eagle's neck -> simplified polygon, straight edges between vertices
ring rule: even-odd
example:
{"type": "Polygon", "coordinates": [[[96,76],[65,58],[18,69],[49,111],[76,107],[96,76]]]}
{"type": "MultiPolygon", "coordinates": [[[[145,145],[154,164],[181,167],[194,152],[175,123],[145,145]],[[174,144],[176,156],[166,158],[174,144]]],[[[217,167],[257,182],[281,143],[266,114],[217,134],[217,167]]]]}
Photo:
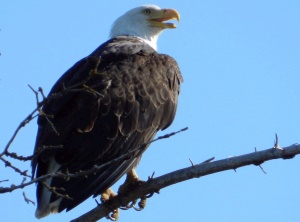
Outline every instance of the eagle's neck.
{"type": "Polygon", "coordinates": [[[110,32],[110,38],[114,38],[118,36],[132,36],[140,38],[143,41],[147,44],[151,46],[153,49],[157,51],[157,41],[160,34],[163,30],[158,28],[151,27],[147,26],[149,25],[142,23],[147,21],[145,21],[138,23],[130,24],[127,20],[118,18],[114,23],[110,32]]]}
{"type": "Polygon", "coordinates": [[[149,45],[156,51],[157,51],[157,42],[158,36],[157,36],[154,38],[149,39],[149,40],[145,38],[140,38],[142,37],[134,36],[140,39],[142,41],[149,45]]]}
{"type": "Polygon", "coordinates": [[[124,34],[121,32],[115,35],[112,35],[111,33],[110,38],[114,38],[118,36],[131,36],[135,37],[139,39],[145,43],[149,45],[156,51],[157,51],[157,45],[158,35],[149,36],[145,35],[137,34],[124,34]]]}

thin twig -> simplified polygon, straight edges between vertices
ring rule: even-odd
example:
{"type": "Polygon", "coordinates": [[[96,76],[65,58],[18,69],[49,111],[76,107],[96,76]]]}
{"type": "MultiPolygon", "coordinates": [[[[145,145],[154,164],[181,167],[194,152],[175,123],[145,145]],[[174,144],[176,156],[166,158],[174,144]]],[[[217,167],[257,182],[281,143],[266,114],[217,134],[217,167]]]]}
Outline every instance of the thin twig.
{"type": "Polygon", "coordinates": [[[42,181],[43,186],[45,186],[48,190],[57,195],[57,197],[61,197],[65,199],[73,199],[67,194],[63,194],[59,192],[61,191],[65,191],[65,189],[63,188],[52,187],[48,185],[45,181],[42,181]]]}
{"type": "Polygon", "coordinates": [[[46,99],[46,95],[45,97],[42,87],[39,87],[38,90],[42,96],[43,98],[44,101],[46,99]]]}
{"type": "Polygon", "coordinates": [[[210,162],[214,160],[215,158],[216,157],[212,157],[200,163],[201,164],[209,163],[210,162]]]}
{"type": "Polygon", "coordinates": [[[189,160],[192,166],[194,166],[194,164],[190,158],[189,159],[189,160]]]}
{"type": "Polygon", "coordinates": [[[1,154],[0,152],[0,157],[6,154],[10,146],[14,140],[18,133],[21,129],[21,128],[26,126],[26,124],[28,124],[34,117],[35,119],[34,113],[37,112],[38,108],[35,108],[19,125],[13,134],[13,135],[5,147],[3,152],[1,154]]]}
{"type": "Polygon", "coordinates": [[[27,197],[24,191],[23,192],[23,196],[26,203],[27,201],[27,204],[32,203],[35,207],[35,202],[31,200],[28,198],[27,197]]]}
{"type": "Polygon", "coordinates": [[[22,171],[18,168],[11,164],[11,162],[10,162],[1,156],[0,155],[0,160],[4,162],[5,163],[5,167],[8,167],[12,169],[16,172],[20,174],[21,176],[25,176],[30,178],[32,177],[27,174],[28,170],[22,171]]]}
{"type": "Polygon", "coordinates": [[[274,147],[275,149],[279,149],[284,150],[280,147],[279,143],[278,136],[276,132],[275,134],[275,138],[274,147]]]}
{"type": "Polygon", "coordinates": [[[264,174],[268,174],[266,172],[261,165],[258,165],[264,174]]]}

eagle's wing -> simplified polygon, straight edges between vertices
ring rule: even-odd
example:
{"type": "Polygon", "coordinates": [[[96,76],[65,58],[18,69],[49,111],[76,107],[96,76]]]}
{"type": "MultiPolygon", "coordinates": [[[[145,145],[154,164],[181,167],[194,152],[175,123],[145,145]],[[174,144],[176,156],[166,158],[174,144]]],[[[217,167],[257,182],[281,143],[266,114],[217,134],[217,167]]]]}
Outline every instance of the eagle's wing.
{"type": "MultiPolygon", "coordinates": [[[[111,40],[105,43],[97,49],[89,56],[79,61],[58,80],[52,89],[48,98],[52,98],[43,106],[43,111],[38,120],[39,126],[35,148],[36,152],[43,147],[63,145],[63,148],[45,148],[32,162],[33,174],[37,177],[57,171],[73,173],[90,169],[95,165],[99,165],[109,162],[151,140],[158,130],[167,128],[173,121],[176,110],[180,84],[182,78],[176,61],[169,56],[157,54],[153,49],[134,37],[123,36],[111,40]]],[[[58,192],[67,195],[72,199],[59,198],[56,194],[50,192],[42,183],[38,183],[37,193],[38,205],[38,211],[44,211],[50,207],[52,212],[56,206],[59,212],[65,209],[70,210],[92,195],[98,195],[111,186],[123,175],[136,165],[145,149],[139,149],[127,158],[113,162],[96,173],[83,177],[65,179],[56,177],[46,180],[49,186],[63,189],[58,192]]]]}

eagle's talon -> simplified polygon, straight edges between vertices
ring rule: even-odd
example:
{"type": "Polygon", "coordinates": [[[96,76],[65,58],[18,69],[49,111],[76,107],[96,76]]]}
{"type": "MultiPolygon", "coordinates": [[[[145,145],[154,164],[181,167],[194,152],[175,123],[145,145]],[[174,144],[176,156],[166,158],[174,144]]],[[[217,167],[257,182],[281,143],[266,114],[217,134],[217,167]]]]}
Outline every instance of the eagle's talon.
{"type": "MultiPolygon", "coordinates": [[[[101,198],[100,199],[103,204],[107,207],[113,210],[112,213],[107,215],[106,218],[112,221],[117,221],[119,217],[119,209],[114,209],[109,205],[108,201],[112,198],[116,196],[116,195],[113,191],[112,189],[108,188],[106,191],[101,194],[101,198]]],[[[96,202],[98,203],[97,200],[96,202]]]]}
{"type": "Polygon", "coordinates": [[[133,208],[136,202],[136,200],[133,201],[129,203],[125,206],[120,207],[120,209],[125,210],[127,210],[133,208]]]}
{"type": "Polygon", "coordinates": [[[119,195],[126,195],[126,193],[141,186],[142,184],[146,183],[145,181],[141,181],[138,177],[134,169],[132,169],[127,173],[127,177],[124,183],[119,187],[118,192],[119,195]]]}
{"type": "Polygon", "coordinates": [[[136,211],[140,211],[144,209],[146,205],[147,196],[143,196],[140,200],[138,204],[139,207],[133,206],[133,207],[136,211]]]}
{"type": "MultiPolygon", "coordinates": [[[[139,178],[133,168],[132,170],[127,173],[127,177],[124,183],[119,187],[118,194],[121,195],[126,195],[126,193],[141,186],[147,182],[139,180],[139,178]]],[[[136,204],[138,200],[135,200],[120,209],[128,210],[129,208],[133,208],[137,211],[140,211],[144,209],[146,205],[146,202],[147,198],[152,196],[153,194],[152,192],[152,194],[141,197],[139,202],[138,203],[138,207],[134,205],[136,204]]],[[[148,181],[152,179],[154,174],[154,172],[151,177],[148,178],[148,181]]]]}
{"type": "Polygon", "coordinates": [[[133,207],[136,211],[140,211],[144,209],[144,208],[133,206],[133,207]]]}
{"type": "Polygon", "coordinates": [[[146,195],[146,198],[151,198],[154,194],[154,192],[151,193],[146,195]]]}
{"type": "Polygon", "coordinates": [[[119,208],[122,210],[128,210],[132,207],[130,206],[124,206],[119,208]]]}
{"type": "Polygon", "coordinates": [[[151,198],[154,194],[155,193],[159,194],[160,192],[160,190],[156,190],[156,191],[150,193],[145,196],[147,198],[151,198]]]}
{"type": "Polygon", "coordinates": [[[101,195],[100,199],[102,203],[104,203],[108,201],[112,198],[116,196],[116,195],[113,191],[112,189],[108,188],[108,189],[104,191],[101,195]]]}
{"type": "Polygon", "coordinates": [[[112,213],[107,215],[106,218],[112,221],[117,221],[119,217],[119,209],[115,209],[112,213]]]}

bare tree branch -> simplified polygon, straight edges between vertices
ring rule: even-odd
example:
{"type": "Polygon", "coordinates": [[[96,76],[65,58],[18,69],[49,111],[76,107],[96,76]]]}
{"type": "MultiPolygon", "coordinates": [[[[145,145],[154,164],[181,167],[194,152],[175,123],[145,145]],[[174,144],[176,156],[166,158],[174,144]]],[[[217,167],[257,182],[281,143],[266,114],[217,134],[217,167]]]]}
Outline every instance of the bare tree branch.
{"type": "Polygon", "coordinates": [[[199,164],[194,164],[190,167],[178,170],[153,179],[149,180],[136,189],[132,191],[125,196],[121,196],[119,195],[114,197],[105,204],[101,204],[83,215],[71,221],[72,222],[93,222],[107,216],[110,212],[144,196],[158,191],[163,188],[170,186],[183,181],[208,175],[228,170],[234,170],[238,168],[253,164],[257,166],[262,164],[263,162],[275,159],[288,159],[292,158],[296,155],[300,154],[300,145],[296,144],[283,148],[277,148],[278,141],[273,148],[261,151],[224,159],[212,162],[206,162],[199,164]]]}
{"type": "MultiPolygon", "coordinates": [[[[52,177],[69,178],[73,178],[84,177],[88,175],[96,173],[105,167],[118,161],[126,159],[132,155],[132,153],[133,153],[140,149],[144,149],[145,145],[148,145],[159,140],[170,138],[170,137],[187,130],[188,128],[186,127],[178,131],[167,134],[164,135],[157,138],[146,143],[144,143],[138,146],[134,149],[116,158],[101,165],[96,165],[94,166],[90,169],[85,171],[81,171],[73,173],[63,172],[65,173],[59,172],[47,174],[31,180],[31,181],[25,183],[25,181],[23,182],[19,185],[12,185],[9,187],[0,187],[0,193],[4,193],[11,192],[17,189],[21,189],[25,187],[40,181],[43,181],[47,179],[52,177]]],[[[6,166],[10,167],[21,175],[24,176],[31,178],[31,177],[27,175],[27,169],[26,171],[22,171],[0,156],[0,161],[1,159],[4,163],[5,161],[6,166]]],[[[59,149],[63,147],[61,146],[45,146],[38,150],[38,151],[35,155],[39,154],[41,150],[49,148],[50,149],[59,149]]],[[[57,195],[56,190],[60,188],[52,187],[48,187],[46,188],[52,191],[57,195]]],[[[70,197],[65,197],[68,198],[70,197]]]]}

